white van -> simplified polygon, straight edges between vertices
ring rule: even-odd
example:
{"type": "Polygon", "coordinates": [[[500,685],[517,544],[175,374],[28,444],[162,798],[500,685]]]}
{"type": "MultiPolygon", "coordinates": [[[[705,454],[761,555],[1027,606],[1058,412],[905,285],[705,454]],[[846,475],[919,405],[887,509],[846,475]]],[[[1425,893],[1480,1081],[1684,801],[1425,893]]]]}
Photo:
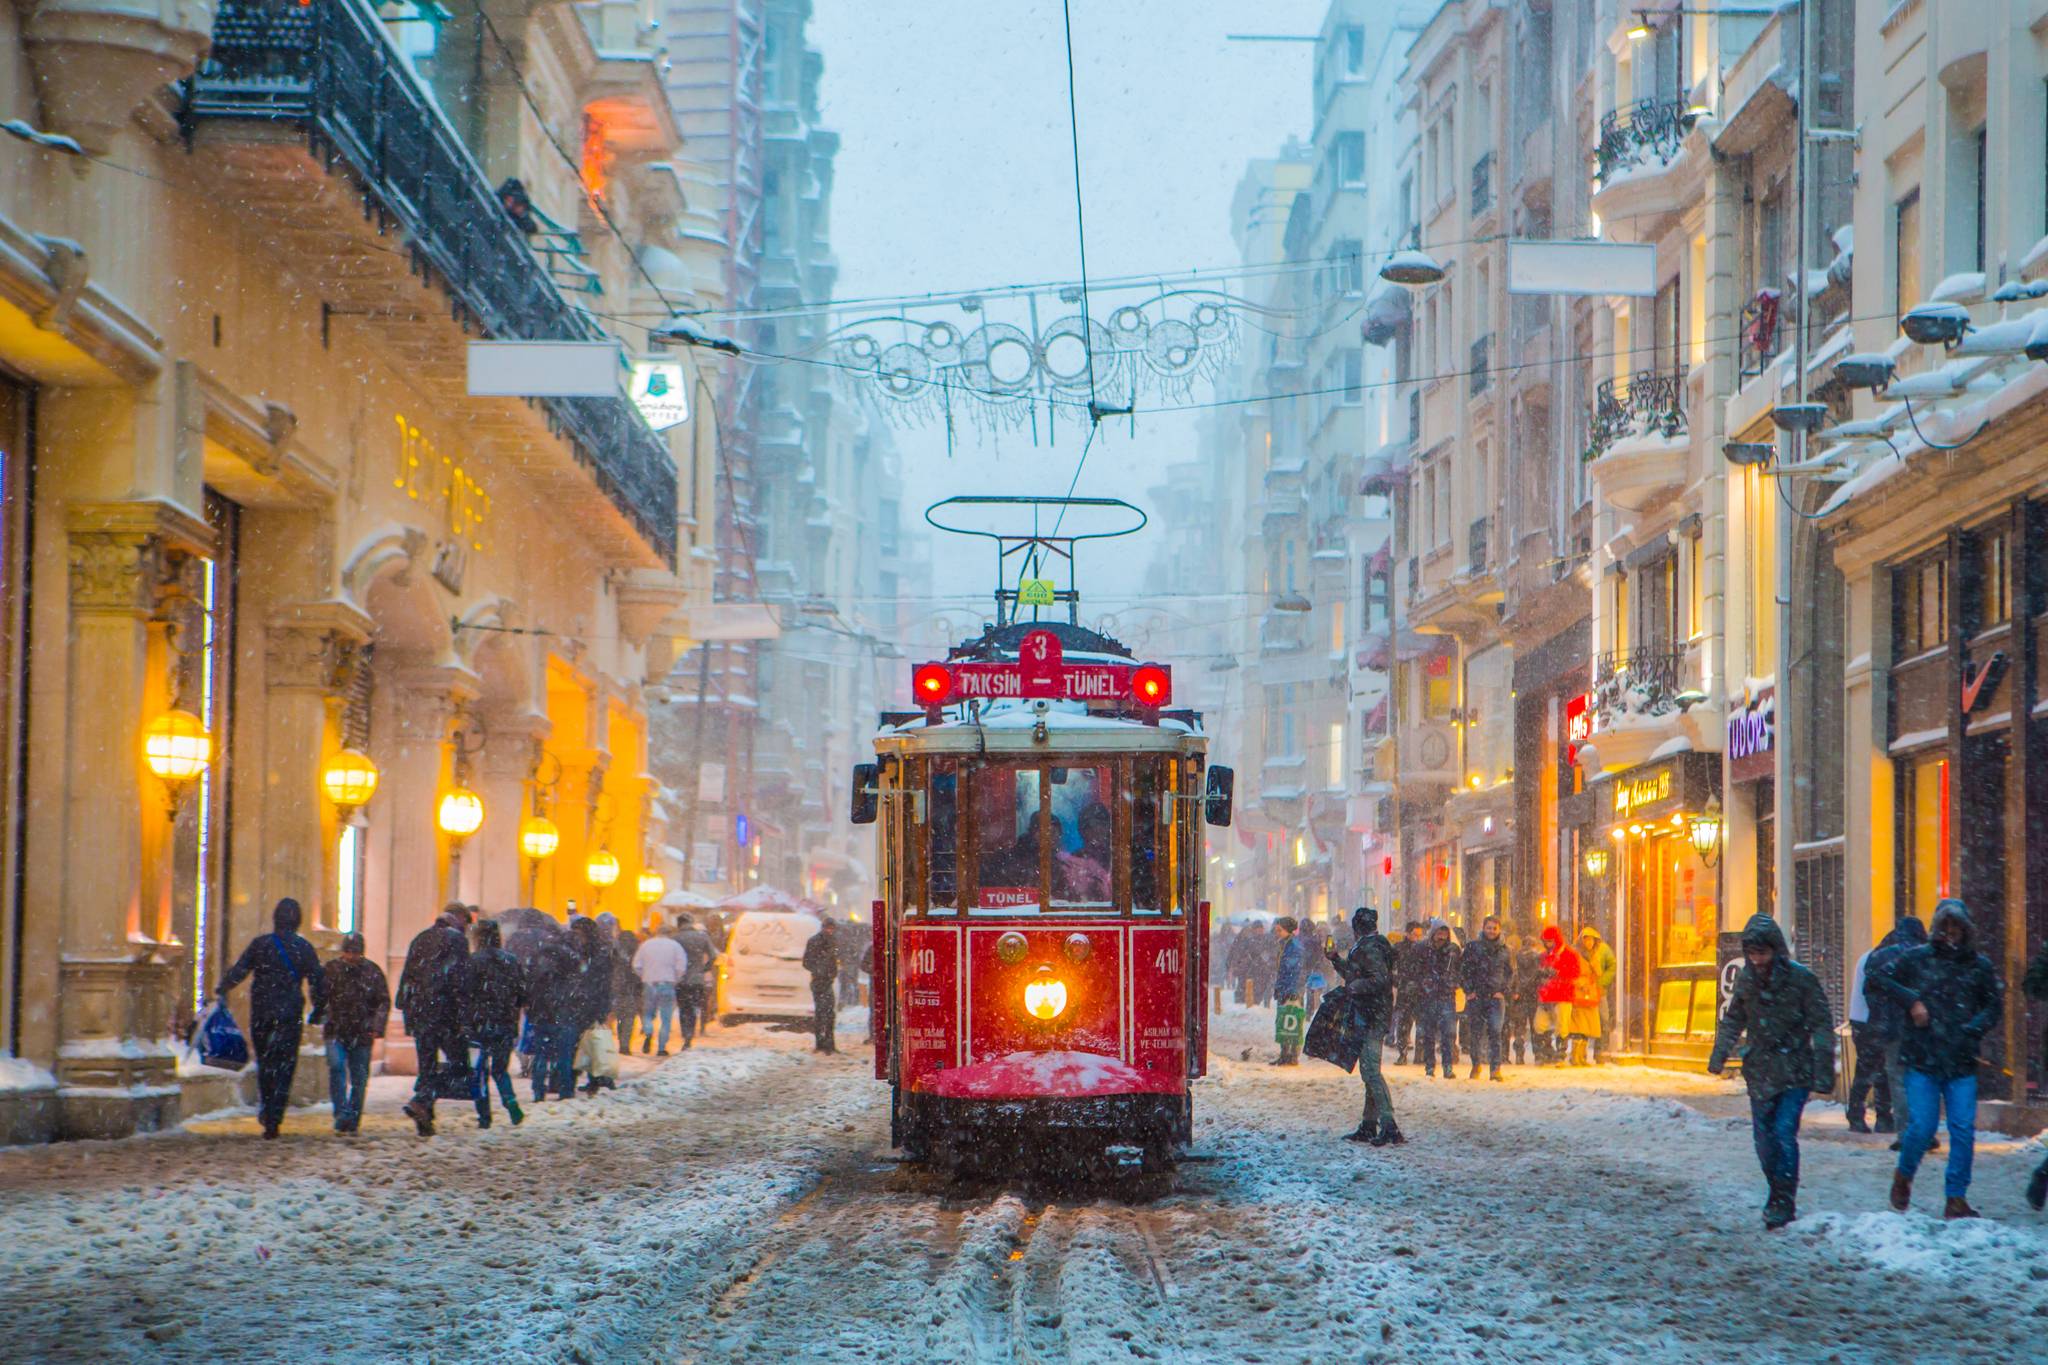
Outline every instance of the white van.
{"type": "Polygon", "coordinates": [[[744,1018],[796,1019],[809,1020],[813,1014],[809,975],[801,964],[806,943],[820,930],[819,918],[799,910],[746,910],[733,923],[723,962],[726,971],[721,1022],[729,1024],[744,1018]]]}

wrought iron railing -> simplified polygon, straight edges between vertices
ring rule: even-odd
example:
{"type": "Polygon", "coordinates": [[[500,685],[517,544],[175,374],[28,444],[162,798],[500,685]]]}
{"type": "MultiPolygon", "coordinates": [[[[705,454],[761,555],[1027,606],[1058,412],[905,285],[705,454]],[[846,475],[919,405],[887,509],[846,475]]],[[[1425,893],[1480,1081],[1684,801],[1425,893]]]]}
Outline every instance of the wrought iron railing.
{"type": "Polygon", "coordinates": [[[1685,378],[1683,369],[1639,371],[1625,381],[1611,379],[1598,386],[1590,422],[1588,446],[1582,457],[1589,460],[1598,458],[1617,442],[1627,437],[1652,434],[1675,437],[1686,432],[1685,378]]]}
{"type": "MultiPolygon", "coordinates": [[[[210,120],[267,120],[302,125],[316,155],[348,169],[379,219],[398,227],[415,265],[440,282],[460,319],[494,339],[603,340],[607,335],[589,315],[569,304],[419,80],[386,38],[371,8],[360,0],[219,0],[209,57],[185,86],[181,117],[188,131],[210,120]]],[[[552,430],[567,441],[606,497],[671,566],[676,562],[678,475],[664,443],[624,398],[541,398],[552,430]]]]}
{"type": "Polygon", "coordinates": [[[1491,367],[1491,357],[1490,353],[1491,333],[1472,341],[1469,350],[1469,365],[1470,393],[1475,397],[1486,391],[1490,383],[1491,367]]]}
{"type": "Polygon", "coordinates": [[[1608,651],[1596,656],[1592,705],[1596,713],[1663,714],[1675,708],[1681,691],[1686,661],[1685,648],[1646,646],[1624,651],[1608,651]]]}
{"type": "Polygon", "coordinates": [[[1655,159],[1666,164],[1676,157],[1689,126],[1684,101],[1670,98],[1648,98],[1625,105],[1603,116],[1594,156],[1596,178],[1604,183],[1621,171],[1655,159]]]}
{"type": "Polygon", "coordinates": [[[1493,152],[1489,151],[1477,159],[1472,168],[1470,213],[1477,215],[1491,207],[1494,195],[1493,186],[1493,171],[1495,160],[1493,152]]]}

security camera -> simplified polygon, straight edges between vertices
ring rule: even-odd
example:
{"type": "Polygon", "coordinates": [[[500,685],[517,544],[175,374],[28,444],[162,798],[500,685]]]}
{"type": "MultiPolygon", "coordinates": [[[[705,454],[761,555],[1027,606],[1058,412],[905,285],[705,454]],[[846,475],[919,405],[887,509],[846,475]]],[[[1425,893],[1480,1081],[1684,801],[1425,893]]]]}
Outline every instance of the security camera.
{"type": "Polygon", "coordinates": [[[1969,314],[1962,305],[1951,302],[1922,303],[1910,310],[1900,320],[1900,330],[1910,340],[1918,344],[1939,344],[1953,347],[1971,327],[1969,314]]]}
{"type": "Polygon", "coordinates": [[[1769,463],[1775,455],[1775,446],[1768,442],[1754,442],[1732,441],[1724,444],[1722,450],[1725,459],[1736,466],[1761,466],[1769,463]]]}
{"type": "Polygon", "coordinates": [[[1892,381],[1896,373],[1896,364],[1888,355],[1873,352],[1851,354],[1838,361],[1834,368],[1834,376],[1849,389],[1881,389],[1892,381]]]}
{"type": "Polygon", "coordinates": [[[1781,431],[1811,433],[1820,429],[1826,422],[1829,416],[1829,407],[1820,403],[1779,404],[1771,413],[1774,425],[1781,431]]]}

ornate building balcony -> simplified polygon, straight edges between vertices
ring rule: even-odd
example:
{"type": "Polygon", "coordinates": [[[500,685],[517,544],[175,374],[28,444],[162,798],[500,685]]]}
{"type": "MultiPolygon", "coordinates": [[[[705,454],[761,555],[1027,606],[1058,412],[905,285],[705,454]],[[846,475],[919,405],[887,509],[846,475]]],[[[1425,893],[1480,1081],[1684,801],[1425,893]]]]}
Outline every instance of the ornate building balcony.
{"type": "Polygon", "coordinates": [[[1609,222],[1675,211],[1685,199],[1686,138],[1695,123],[1684,102],[1675,98],[1649,98],[1630,103],[1603,116],[1593,158],[1595,176],[1594,211],[1609,222]]]}
{"type": "MultiPolygon", "coordinates": [[[[394,312],[392,298],[422,275],[445,293],[457,321],[492,339],[604,341],[608,336],[588,314],[572,306],[413,71],[385,37],[374,13],[358,0],[326,0],[314,5],[225,0],[219,7],[211,54],[188,84],[181,118],[196,147],[217,152],[244,201],[234,206],[273,222],[280,243],[337,275],[337,310],[375,317],[394,312]],[[402,241],[403,251],[370,249],[360,219],[339,213],[325,169],[352,182],[384,242],[402,241]],[[282,127],[303,133],[303,149],[275,136],[282,127]]],[[[535,400],[552,434],[568,446],[581,477],[541,479],[570,496],[592,488],[642,547],[625,558],[677,563],[678,474],[666,446],[625,398],[555,397],[535,400]]],[[[464,364],[459,329],[426,330],[431,318],[406,318],[420,352],[445,358],[443,369],[422,368],[422,380],[460,406],[464,364]]],[[[527,431],[523,421],[494,432],[481,411],[463,414],[472,432],[514,440],[527,431]]]]}
{"type": "Polygon", "coordinates": [[[1589,443],[1582,457],[1589,462],[1588,473],[1608,501],[1627,510],[1640,510],[1684,480],[1688,448],[1684,371],[1642,370],[1625,381],[1611,379],[1598,386],[1589,426],[1589,443]]]}

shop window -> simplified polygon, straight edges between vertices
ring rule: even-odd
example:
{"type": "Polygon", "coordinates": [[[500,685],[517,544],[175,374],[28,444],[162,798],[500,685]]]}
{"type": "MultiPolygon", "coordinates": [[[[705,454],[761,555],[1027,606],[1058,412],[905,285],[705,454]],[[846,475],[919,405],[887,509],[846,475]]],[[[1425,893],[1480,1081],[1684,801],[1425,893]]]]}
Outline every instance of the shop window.
{"type": "Polygon", "coordinates": [[[1896,276],[1895,308],[1898,315],[1903,315],[1922,300],[1921,250],[1921,210],[1920,193],[1917,187],[1895,202],[1893,216],[1893,241],[1896,276]]]}
{"type": "Polygon", "coordinates": [[[1899,844],[1903,854],[1900,870],[1901,911],[1918,914],[1925,920],[1938,900],[1950,894],[1953,838],[1950,819],[1950,765],[1946,757],[1929,757],[1900,765],[1899,810],[1903,827],[1899,844]]]}

